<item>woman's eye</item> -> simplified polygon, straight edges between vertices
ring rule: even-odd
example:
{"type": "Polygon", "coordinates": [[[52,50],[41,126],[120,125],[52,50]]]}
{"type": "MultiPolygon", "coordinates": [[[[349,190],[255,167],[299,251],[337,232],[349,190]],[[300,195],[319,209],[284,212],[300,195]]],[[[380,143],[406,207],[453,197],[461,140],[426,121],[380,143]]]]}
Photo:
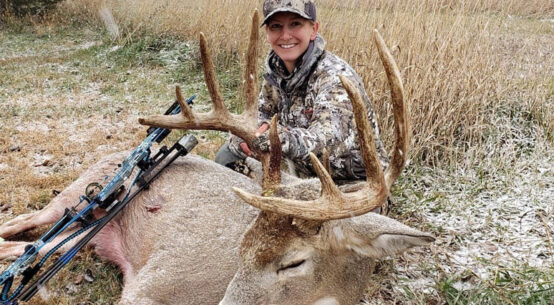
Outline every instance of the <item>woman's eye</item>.
{"type": "Polygon", "coordinates": [[[277,273],[279,273],[279,272],[291,269],[296,268],[302,265],[305,261],[306,260],[301,260],[289,264],[282,267],[277,270],[277,273]]]}
{"type": "Polygon", "coordinates": [[[273,30],[280,29],[282,26],[279,24],[270,24],[269,28],[273,30]]]}

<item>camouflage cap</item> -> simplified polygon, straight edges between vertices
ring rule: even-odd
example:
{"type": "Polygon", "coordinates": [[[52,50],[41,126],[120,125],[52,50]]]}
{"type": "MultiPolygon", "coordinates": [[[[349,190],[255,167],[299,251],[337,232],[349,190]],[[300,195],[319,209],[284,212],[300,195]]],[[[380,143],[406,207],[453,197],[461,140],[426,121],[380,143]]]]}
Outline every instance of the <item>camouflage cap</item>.
{"type": "Polygon", "coordinates": [[[266,24],[273,15],[280,12],[290,12],[295,13],[306,19],[316,21],[316,9],[313,0],[265,0],[263,5],[263,9],[264,19],[262,25],[266,24]]]}

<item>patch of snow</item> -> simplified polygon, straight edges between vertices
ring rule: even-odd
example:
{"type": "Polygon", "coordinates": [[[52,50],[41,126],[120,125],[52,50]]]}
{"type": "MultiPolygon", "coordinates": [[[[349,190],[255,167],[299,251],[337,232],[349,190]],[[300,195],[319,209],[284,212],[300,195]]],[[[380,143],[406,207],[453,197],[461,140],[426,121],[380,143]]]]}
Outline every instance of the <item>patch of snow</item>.
{"type": "MultiPolygon", "coordinates": [[[[391,293],[409,298],[411,293],[418,295],[435,296],[440,299],[436,281],[445,277],[462,279],[451,284],[458,291],[472,290],[476,285],[482,285],[482,281],[491,280],[497,276],[498,270],[509,268],[520,270],[533,267],[545,270],[551,268],[554,260],[552,249],[554,224],[554,155],[545,152],[551,152],[553,148],[549,146],[538,148],[531,155],[514,159],[509,170],[503,165],[495,167],[496,159],[482,160],[483,163],[492,162],[485,175],[478,169],[464,167],[454,172],[449,172],[439,169],[423,169],[423,176],[413,180],[403,195],[409,207],[413,206],[415,213],[425,223],[436,229],[435,233],[437,240],[428,248],[420,248],[426,255],[414,253],[418,249],[407,252],[400,258],[395,258],[390,275],[391,293]]],[[[383,297],[370,297],[362,304],[383,304],[383,297]]]]}
{"type": "Polygon", "coordinates": [[[98,42],[94,41],[88,41],[90,42],[86,42],[82,44],[77,48],[81,49],[88,49],[95,46],[99,44],[98,42]]]}
{"type": "Polygon", "coordinates": [[[320,299],[316,301],[313,305],[339,305],[339,302],[333,297],[326,297],[321,299],[320,299]]]}
{"type": "Polygon", "coordinates": [[[29,131],[45,133],[49,133],[50,129],[46,124],[39,122],[28,122],[25,124],[21,124],[16,126],[15,129],[16,130],[20,132],[29,131]]]}

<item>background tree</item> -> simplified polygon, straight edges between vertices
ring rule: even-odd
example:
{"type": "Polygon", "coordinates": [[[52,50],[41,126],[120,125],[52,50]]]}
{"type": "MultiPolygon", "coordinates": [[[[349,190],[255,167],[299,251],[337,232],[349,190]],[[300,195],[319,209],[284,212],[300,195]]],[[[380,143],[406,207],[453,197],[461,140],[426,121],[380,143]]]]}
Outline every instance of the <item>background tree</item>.
{"type": "Polygon", "coordinates": [[[47,11],[55,7],[56,4],[62,0],[0,0],[0,15],[2,16],[8,13],[15,16],[19,17],[27,15],[42,15],[47,11]]]}

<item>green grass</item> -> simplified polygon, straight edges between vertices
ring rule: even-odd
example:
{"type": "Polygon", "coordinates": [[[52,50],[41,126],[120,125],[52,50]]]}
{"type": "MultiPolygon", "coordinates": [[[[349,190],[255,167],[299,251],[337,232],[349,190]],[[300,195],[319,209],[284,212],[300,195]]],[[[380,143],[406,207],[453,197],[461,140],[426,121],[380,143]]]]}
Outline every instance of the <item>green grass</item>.
{"type": "Polygon", "coordinates": [[[437,286],[445,302],[450,305],[482,304],[497,305],[511,304],[526,305],[546,305],[554,303],[554,270],[539,269],[528,266],[519,266],[519,268],[499,268],[495,270],[494,277],[488,280],[479,277],[470,271],[458,276],[454,275],[444,275],[437,284],[437,286]],[[455,286],[456,283],[468,282],[472,281],[476,282],[471,289],[465,290],[455,286]]]}

